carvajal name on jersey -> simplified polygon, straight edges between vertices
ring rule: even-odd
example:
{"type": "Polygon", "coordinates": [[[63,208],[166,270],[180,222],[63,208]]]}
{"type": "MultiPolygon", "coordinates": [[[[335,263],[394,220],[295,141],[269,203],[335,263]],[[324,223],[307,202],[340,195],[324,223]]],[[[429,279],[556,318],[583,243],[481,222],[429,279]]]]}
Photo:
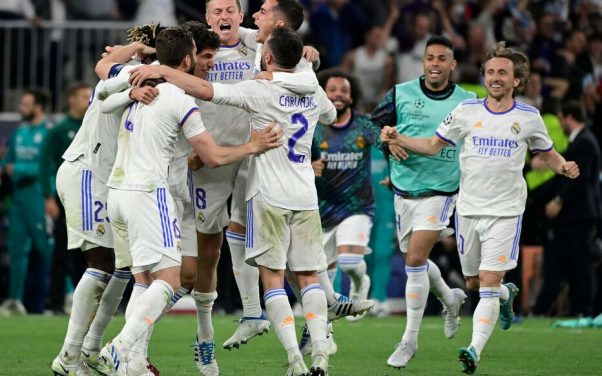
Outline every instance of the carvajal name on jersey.
{"type": "Polygon", "coordinates": [[[281,95],[279,99],[279,105],[283,107],[306,108],[313,108],[318,107],[314,101],[313,97],[307,96],[281,95]]]}
{"type": "Polygon", "coordinates": [[[496,156],[500,156],[508,158],[512,156],[512,150],[518,148],[519,144],[517,140],[506,139],[502,139],[494,137],[483,137],[473,136],[472,139],[473,145],[477,147],[477,151],[478,155],[496,156]]]}
{"type": "Polygon", "coordinates": [[[340,170],[353,169],[357,168],[358,161],[361,161],[364,157],[364,152],[348,152],[346,153],[338,152],[336,153],[322,153],[322,158],[325,158],[326,168],[332,170],[340,170]]]}

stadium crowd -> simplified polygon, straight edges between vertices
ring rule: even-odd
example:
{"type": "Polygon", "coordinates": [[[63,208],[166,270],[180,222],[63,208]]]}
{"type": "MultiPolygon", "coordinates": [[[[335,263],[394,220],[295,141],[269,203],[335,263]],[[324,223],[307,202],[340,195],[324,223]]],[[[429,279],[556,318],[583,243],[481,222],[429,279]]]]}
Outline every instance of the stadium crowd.
{"type": "MultiPolygon", "coordinates": [[[[361,210],[372,224],[363,226],[359,217],[349,228],[367,230],[368,238],[338,245],[332,255],[327,254],[327,278],[334,287],[331,298],[326,286],[327,305],[373,301],[374,305],[357,308],[358,318],[368,310],[377,316],[405,312],[406,291],[406,277],[414,281],[424,260],[406,259],[397,251],[405,246],[391,202],[406,193],[389,190],[396,187],[394,167],[387,162],[391,149],[383,148],[378,132],[385,125],[381,109],[393,87],[428,74],[425,58],[434,36],[443,35],[453,43],[453,57],[457,62],[449,72],[449,79],[470,94],[462,99],[487,97],[482,67],[491,57],[486,55],[501,41],[529,56],[530,75],[524,89],[515,99],[537,109],[556,150],[568,160],[578,161],[582,176],[573,182],[553,172],[537,154],[528,155],[523,172],[528,191],[519,243],[522,250],[517,267],[504,276],[512,297],[520,288],[524,293],[513,305],[519,315],[593,317],[602,313],[602,206],[600,199],[600,145],[602,133],[602,5],[594,0],[568,1],[493,0],[489,1],[370,1],[326,0],[300,2],[305,17],[302,24],[285,26],[297,31],[306,45],[315,47],[303,54],[316,69],[321,84],[337,111],[337,122],[367,122],[360,148],[371,147],[371,156],[361,166],[368,175],[361,183],[372,186],[374,201],[361,210]],[[351,121],[338,112],[346,94],[354,113],[351,121]],[[348,81],[350,92],[328,95],[341,89],[332,77],[348,81]],[[370,122],[378,123],[377,133],[370,133],[370,122]]],[[[73,246],[67,238],[68,219],[55,183],[57,173],[95,97],[94,83],[64,82],[67,101],[65,115],[53,124],[47,111],[53,92],[33,87],[23,91],[18,111],[23,121],[2,147],[2,247],[0,251],[0,315],[36,313],[62,314],[71,312],[73,290],[90,268],[102,270],[104,260],[84,258],[81,252],[67,251],[73,246]]],[[[141,24],[152,22],[171,27],[204,16],[208,9],[192,1],[26,1],[0,3],[0,20],[28,19],[34,28],[45,20],[118,20],[141,24]]],[[[183,290],[174,287],[173,295],[192,293],[198,307],[216,304],[213,310],[244,311],[241,323],[257,317],[270,327],[262,313],[247,307],[255,291],[238,292],[240,273],[257,282],[259,275],[245,274],[236,255],[250,230],[236,221],[239,208],[234,187],[215,216],[232,216],[197,228],[206,250],[214,247],[220,261],[204,268],[217,270],[217,286],[195,284],[183,290]]],[[[477,308],[480,295],[465,289],[454,235],[429,246],[430,258],[449,286],[433,292],[442,302],[446,313],[455,306],[467,315],[477,308]]],[[[321,173],[339,157],[320,154],[327,130],[323,135],[316,131],[312,154],[318,197],[322,200],[335,185],[326,185],[321,173]]],[[[272,2],[247,1],[241,26],[261,29],[261,7],[272,2]]],[[[110,230],[107,202],[90,202],[94,218],[107,221],[95,230],[99,236],[110,230]]],[[[103,81],[117,74],[111,68],[128,61],[117,61],[112,49],[106,64],[103,81]]],[[[135,286],[128,286],[125,295],[141,296],[149,282],[137,279],[135,286]]],[[[285,290],[292,300],[300,286],[303,300],[316,281],[285,290]]],[[[275,303],[281,290],[266,287],[265,305],[275,303]]],[[[193,202],[205,206],[205,196],[198,196],[204,180],[194,184],[193,202]]],[[[332,218],[319,203],[325,235],[335,226],[326,222],[332,218]]],[[[439,314],[441,305],[434,299],[420,309],[439,314]]],[[[163,79],[185,88],[173,73],[162,72],[163,79]]],[[[112,277],[128,282],[130,273],[116,270],[112,277]]],[[[309,331],[321,334],[324,329],[305,328],[301,340],[309,341],[309,331]]],[[[218,33],[221,45],[228,45],[227,29],[218,33]]],[[[207,70],[206,81],[231,81],[211,77],[212,62],[207,70]]],[[[207,352],[203,342],[197,342],[198,357],[207,352]]],[[[216,20],[207,12],[209,26],[223,25],[216,20]]],[[[331,234],[331,241],[348,240],[343,235],[331,234]]],[[[211,116],[200,111],[206,127],[211,116]]],[[[209,335],[199,327],[197,340],[209,335]]],[[[228,346],[239,346],[241,340],[236,338],[228,346]]],[[[401,344],[411,339],[407,329],[401,344]]],[[[414,254],[410,243],[408,257],[414,254]]],[[[256,65],[249,57],[249,67],[256,65]]]]}

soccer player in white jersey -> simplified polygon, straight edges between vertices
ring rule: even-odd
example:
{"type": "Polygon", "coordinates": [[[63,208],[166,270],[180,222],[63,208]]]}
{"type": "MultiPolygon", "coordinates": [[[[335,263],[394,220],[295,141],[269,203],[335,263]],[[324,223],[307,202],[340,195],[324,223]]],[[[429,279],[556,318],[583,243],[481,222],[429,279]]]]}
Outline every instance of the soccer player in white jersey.
{"type": "MultiPolygon", "coordinates": [[[[246,215],[244,197],[249,163],[245,160],[215,169],[204,167],[192,172],[194,190],[193,198],[198,236],[198,258],[197,279],[192,293],[197,307],[197,353],[201,350],[206,352],[214,348],[214,333],[211,318],[212,307],[217,295],[217,266],[223,239],[223,230],[227,225],[226,236],[230,251],[234,276],[239,290],[243,307],[243,316],[235,332],[224,344],[224,348],[238,347],[257,335],[269,331],[269,321],[264,317],[261,309],[257,270],[246,264],[244,258],[246,215]],[[227,201],[231,195],[231,214],[228,218],[227,201]]],[[[218,34],[221,44],[214,59],[215,63],[207,78],[208,82],[235,83],[252,78],[256,46],[255,31],[240,27],[243,17],[239,0],[207,0],[206,5],[206,20],[212,31],[218,34]]],[[[250,130],[248,114],[240,109],[199,101],[203,119],[208,131],[220,145],[235,145],[248,140],[250,130]]]]}
{"type": "MultiPolygon", "coordinates": [[[[125,363],[133,344],[143,335],[159,316],[180,285],[180,252],[179,225],[174,214],[173,201],[167,187],[168,166],[173,160],[175,141],[182,131],[196,153],[201,156],[206,165],[215,166],[236,162],[249,156],[280,145],[277,141],[283,132],[273,132],[269,126],[266,131],[254,133],[251,141],[243,145],[226,147],[217,145],[211,136],[206,132],[194,99],[172,84],[163,82],[156,87],[161,94],[149,105],[135,102],[124,112],[119,133],[117,156],[108,182],[109,190],[109,213],[115,241],[116,267],[131,266],[132,273],[153,282],[139,297],[120,333],[101,350],[100,359],[118,375],[125,375],[127,367],[125,363]]],[[[193,72],[196,60],[196,48],[189,32],[181,28],[173,28],[162,31],[157,38],[157,57],[162,63],[184,72],[193,72]]]]}
{"type": "MultiPolygon", "coordinates": [[[[261,77],[277,81],[281,79],[278,73],[272,77],[271,72],[261,71],[261,51],[263,43],[276,28],[283,27],[296,32],[301,26],[304,18],[303,9],[297,0],[265,0],[259,11],[253,14],[254,24],[258,27],[257,38],[257,52],[255,62],[255,72],[261,72],[261,77]]],[[[330,321],[345,316],[355,316],[366,312],[374,306],[374,302],[370,300],[354,300],[340,294],[335,293],[331,280],[326,269],[318,272],[320,283],[325,291],[329,309],[328,316],[330,321]]],[[[305,47],[303,57],[296,66],[294,80],[318,81],[313,71],[319,63],[316,51],[312,48],[305,47]]],[[[336,352],[336,345],[330,337],[331,353],[336,352]]],[[[302,331],[306,340],[308,332],[305,327],[302,331]]],[[[305,340],[300,345],[304,348],[305,340]]],[[[294,280],[288,281],[294,285],[294,280]]],[[[284,76],[285,80],[291,76],[284,76]]]]}
{"type": "MultiPolygon", "coordinates": [[[[135,53],[144,56],[155,50],[137,41],[106,58],[109,62],[101,76],[102,80],[96,86],[81,127],[63,157],[64,161],[57,172],[57,189],[66,213],[69,249],[81,249],[84,253],[88,266],[74,293],[73,306],[63,347],[51,366],[56,375],[85,374],[83,362],[88,368],[97,369],[97,357],[101,347],[103,334],[119,304],[124,290],[131,277],[129,269],[114,269],[113,238],[107,214],[107,199],[108,189],[106,185],[115,157],[120,116],[101,114],[102,94],[108,90],[127,87],[127,69],[123,66],[135,53]]],[[[151,88],[134,88],[132,92],[132,97],[143,101],[151,88]]],[[[137,28],[148,32],[154,25],[145,25],[137,28]]],[[[147,44],[154,44],[154,37],[146,39],[147,44]]]]}
{"type": "Polygon", "coordinates": [[[481,100],[467,100],[458,105],[442,122],[432,138],[412,138],[398,134],[394,128],[385,127],[381,135],[383,141],[398,145],[416,153],[431,155],[438,153],[444,146],[462,143],[460,154],[460,170],[461,178],[456,217],[456,228],[458,249],[463,272],[468,289],[479,290],[480,299],[473,316],[473,331],[470,346],[459,349],[459,360],[463,363],[463,373],[471,374],[475,372],[485,345],[499,317],[501,329],[509,329],[513,317],[512,302],[517,293],[516,287],[502,284],[502,280],[506,272],[515,268],[517,264],[521,223],[527,194],[526,185],[522,173],[527,150],[538,153],[546,162],[550,169],[569,178],[575,178],[580,174],[576,162],[566,160],[554,150],[546,129],[537,109],[514,99],[515,93],[523,88],[528,78],[529,68],[528,58],[521,52],[506,47],[503,41],[488,52],[482,71],[488,96],[481,100]]]}

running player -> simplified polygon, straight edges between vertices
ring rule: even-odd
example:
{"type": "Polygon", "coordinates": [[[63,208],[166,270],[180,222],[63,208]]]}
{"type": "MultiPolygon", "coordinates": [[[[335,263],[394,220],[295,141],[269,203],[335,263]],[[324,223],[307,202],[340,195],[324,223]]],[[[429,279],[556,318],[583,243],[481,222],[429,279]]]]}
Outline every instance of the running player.
{"type": "MultiPolygon", "coordinates": [[[[405,331],[400,342],[387,361],[388,366],[404,368],[414,356],[418,347],[418,335],[429,292],[433,293],[444,305],[444,332],[447,338],[453,338],[458,328],[460,320],[458,316],[459,310],[466,297],[462,289],[450,289],[445,282],[437,265],[428,259],[431,251],[448,224],[453,211],[460,180],[458,150],[450,145],[434,158],[414,154],[404,161],[389,157],[391,169],[391,182],[395,195],[396,223],[400,249],[405,256],[405,270],[408,277],[406,285],[407,319],[405,331]]],[[[474,98],[474,94],[465,91],[450,80],[450,76],[456,65],[452,42],[445,37],[433,36],[427,42],[423,57],[424,75],[417,79],[396,85],[378,105],[372,115],[373,121],[382,126],[393,125],[400,134],[412,136],[424,136],[432,134],[446,115],[463,100],[474,98]]]]}
{"type": "Polygon", "coordinates": [[[447,115],[432,138],[413,138],[398,134],[394,128],[384,127],[382,135],[384,141],[424,155],[440,155],[445,146],[463,142],[460,153],[460,172],[461,178],[456,217],[456,226],[458,249],[467,287],[472,290],[479,290],[480,299],[473,316],[473,331],[470,346],[459,349],[459,360],[463,363],[463,373],[473,374],[476,370],[483,349],[499,317],[501,329],[509,329],[513,318],[512,303],[518,291],[515,285],[501,283],[506,272],[515,268],[517,264],[521,224],[527,193],[526,185],[522,173],[527,150],[538,153],[545,161],[550,169],[569,178],[576,178],[579,174],[579,169],[575,162],[567,161],[554,150],[546,128],[536,108],[514,100],[515,93],[523,89],[529,74],[529,63],[526,54],[505,46],[505,42],[501,42],[490,50],[482,67],[482,72],[488,96],[480,100],[473,99],[464,101],[447,115]]]}

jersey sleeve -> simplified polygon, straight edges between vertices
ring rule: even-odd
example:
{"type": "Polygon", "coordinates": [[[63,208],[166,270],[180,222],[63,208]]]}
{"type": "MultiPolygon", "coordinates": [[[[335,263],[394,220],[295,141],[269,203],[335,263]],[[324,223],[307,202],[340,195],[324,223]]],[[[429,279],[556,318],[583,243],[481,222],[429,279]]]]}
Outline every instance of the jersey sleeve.
{"type": "Polygon", "coordinates": [[[241,108],[248,111],[253,111],[260,108],[265,99],[264,99],[271,91],[266,82],[267,81],[255,80],[251,80],[249,81],[245,81],[234,84],[230,84],[212,83],[214,93],[211,102],[222,105],[229,105],[241,108]]]}
{"type": "Polygon", "coordinates": [[[397,116],[395,106],[395,87],[387,92],[383,98],[379,101],[376,107],[370,116],[370,118],[375,125],[379,127],[389,126],[393,126],[397,125],[397,116]]]}
{"type": "Polygon", "coordinates": [[[16,129],[11,135],[9,139],[6,148],[7,146],[7,151],[4,157],[0,163],[0,167],[4,168],[7,164],[14,163],[15,161],[15,137],[16,129]]]}
{"type": "Polygon", "coordinates": [[[529,146],[530,151],[535,152],[543,152],[551,150],[553,146],[553,143],[548,133],[542,118],[537,115],[533,121],[534,127],[533,131],[527,142],[529,146]]]}
{"type": "Polygon", "coordinates": [[[437,129],[436,134],[440,139],[449,144],[455,146],[460,139],[464,137],[465,129],[465,122],[461,116],[462,112],[462,107],[460,104],[445,117],[437,129]]]}
{"type": "Polygon", "coordinates": [[[337,114],[336,109],[332,103],[328,98],[323,89],[320,86],[316,92],[318,101],[318,104],[320,109],[319,122],[323,124],[328,125],[332,124],[336,119],[337,114]]]}
{"type": "Polygon", "coordinates": [[[202,121],[199,109],[193,98],[188,95],[184,95],[178,108],[178,112],[176,115],[179,120],[179,125],[185,137],[189,139],[206,131],[204,124],[202,121]]]}
{"type": "Polygon", "coordinates": [[[373,145],[377,148],[382,149],[384,145],[380,139],[381,128],[379,127],[367,117],[362,117],[360,121],[363,129],[363,133],[369,144],[373,145]]]}

